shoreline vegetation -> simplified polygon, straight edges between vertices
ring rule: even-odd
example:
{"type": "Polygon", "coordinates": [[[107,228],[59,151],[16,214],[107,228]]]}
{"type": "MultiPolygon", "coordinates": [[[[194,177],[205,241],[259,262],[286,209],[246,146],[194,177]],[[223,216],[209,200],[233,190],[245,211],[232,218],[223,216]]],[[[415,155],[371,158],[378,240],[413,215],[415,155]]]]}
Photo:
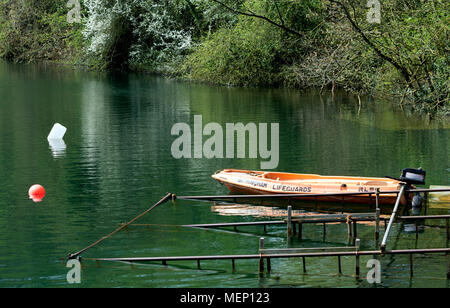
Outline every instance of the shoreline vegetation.
{"type": "Polygon", "coordinates": [[[179,79],[220,85],[252,87],[283,87],[327,91],[344,90],[356,96],[388,97],[395,104],[432,117],[448,117],[450,113],[449,19],[450,3],[444,0],[307,0],[300,1],[284,0],[127,0],[0,0],[0,57],[17,63],[48,62],[76,67],[85,67],[97,71],[115,70],[157,73],[179,79]],[[78,14],[79,21],[68,23],[69,14],[78,14]]]}

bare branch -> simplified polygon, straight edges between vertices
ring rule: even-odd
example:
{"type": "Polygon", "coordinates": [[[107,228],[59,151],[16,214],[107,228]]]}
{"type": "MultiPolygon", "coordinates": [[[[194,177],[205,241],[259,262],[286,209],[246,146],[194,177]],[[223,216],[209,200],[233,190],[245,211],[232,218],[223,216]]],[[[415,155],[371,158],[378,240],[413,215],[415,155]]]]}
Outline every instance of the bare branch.
{"type": "Polygon", "coordinates": [[[289,33],[300,37],[302,38],[305,35],[295,30],[285,26],[283,23],[281,24],[274,21],[265,16],[261,15],[255,13],[250,11],[248,12],[244,12],[236,9],[218,0],[212,0],[215,2],[219,4],[235,14],[237,14],[250,17],[257,18],[261,19],[275,26],[280,28],[289,33]]]}
{"type": "Polygon", "coordinates": [[[284,26],[284,21],[280,12],[277,2],[277,0],[273,0],[273,2],[276,8],[281,24],[284,26]]]}
{"type": "Polygon", "coordinates": [[[383,53],[366,35],[363,31],[356,23],[352,18],[350,13],[345,5],[340,1],[334,0],[330,0],[330,2],[335,3],[341,6],[347,18],[351,24],[354,29],[360,34],[363,39],[380,57],[393,65],[403,76],[408,83],[411,79],[411,76],[407,69],[399,64],[396,60],[389,56],[383,53]]]}

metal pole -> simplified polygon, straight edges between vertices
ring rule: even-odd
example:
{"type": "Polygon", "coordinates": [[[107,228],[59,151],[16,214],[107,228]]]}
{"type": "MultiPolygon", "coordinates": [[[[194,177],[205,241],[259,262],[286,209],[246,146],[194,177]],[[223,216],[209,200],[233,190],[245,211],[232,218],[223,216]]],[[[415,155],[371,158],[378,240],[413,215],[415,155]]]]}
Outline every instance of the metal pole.
{"type": "Polygon", "coordinates": [[[415,222],[415,237],[416,243],[417,243],[419,235],[419,224],[417,219],[415,222]]]}
{"type": "Polygon", "coordinates": [[[401,186],[400,191],[397,198],[393,211],[390,218],[389,223],[384,234],[384,236],[380,247],[382,251],[384,251],[386,247],[388,238],[390,233],[390,231],[396,217],[397,212],[400,204],[400,201],[402,197],[406,186],[402,182],[401,186]]]}
{"type": "Polygon", "coordinates": [[[352,221],[350,216],[348,216],[347,219],[347,226],[348,236],[348,240],[349,242],[352,238],[352,230],[351,225],[352,227],[352,221]]]}
{"type": "Polygon", "coordinates": [[[413,277],[414,273],[413,272],[413,254],[410,254],[410,259],[409,257],[410,263],[410,277],[413,277]]]}
{"type": "Polygon", "coordinates": [[[447,265],[447,279],[450,279],[450,257],[449,253],[446,253],[447,265]]]}
{"type": "Polygon", "coordinates": [[[448,217],[446,220],[446,227],[447,243],[447,247],[450,240],[450,223],[448,217]]]}
{"type": "Polygon", "coordinates": [[[342,274],[341,259],[340,255],[339,257],[338,255],[338,270],[339,274],[342,274]]]}
{"type": "Polygon", "coordinates": [[[262,273],[264,272],[264,259],[261,252],[264,248],[264,238],[260,238],[259,243],[260,262],[259,263],[259,272],[262,273]]]}
{"type": "Polygon", "coordinates": [[[288,239],[291,239],[292,233],[292,206],[288,206],[287,211],[287,233],[288,239]]]}
{"type": "Polygon", "coordinates": [[[360,275],[360,258],[358,253],[360,248],[360,239],[356,239],[355,242],[356,251],[355,264],[355,270],[356,278],[359,279],[360,275]]]}
{"type": "Polygon", "coordinates": [[[380,214],[381,214],[379,206],[379,193],[380,191],[378,187],[376,190],[376,215],[375,220],[376,218],[375,229],[375,234],[376,248],[378,248],[379,241],[380,225],[380,214]]]}
{"type": "Polygon", "coordinates": [[[118,228],[109,234],[101,238],[95,242],[79,251],[68,255],[68,259],[73,259],[77,257],[82,253],[91,248],[99,244],[106,239],[110,237],[134,222],[155,208],[159,205],[164,203],[169,200],[172,196],[172,194],[171,193],[167,193],[167,195],[160,200],[151,207],[134,218],[128,222],[122,225],[118,228]]]}

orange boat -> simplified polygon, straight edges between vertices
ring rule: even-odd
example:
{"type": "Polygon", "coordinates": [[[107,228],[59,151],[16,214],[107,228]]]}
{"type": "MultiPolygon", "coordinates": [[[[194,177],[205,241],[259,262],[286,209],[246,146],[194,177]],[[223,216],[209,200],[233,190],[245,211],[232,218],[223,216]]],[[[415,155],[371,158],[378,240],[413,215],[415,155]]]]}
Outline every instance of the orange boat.
{"type": "MultiPolygon", "coordinates": [[[[232,193],[239,194],[295,194],[306,195],[297,198],[303,200],[314,200],[326,202],[340,202],[365,203],[374,202],[375,198],[374,194],[360,194],[363,193],[375,193],[378,187],[380,192],[387,191],[399,191],[401,179],[389,178],[364,177],[342,176],[325,176],[313,174],[302,174],[278,172],[270,172],[230,169],[225,169],[216,172],[212,177],[226,186],[232,193]],[[342,194],[333,196],[318,196],[315,194],[342,194]],[[347,195],[344,193],[360,193],[357,195],[347,195]]],[[[379,203],[394,205],[397,198],[397,193],[386,193],[379,195],[379,203]]],[[[401,201],[402,205],[406,204],[407,200],[404,195],[401,201]]]]}

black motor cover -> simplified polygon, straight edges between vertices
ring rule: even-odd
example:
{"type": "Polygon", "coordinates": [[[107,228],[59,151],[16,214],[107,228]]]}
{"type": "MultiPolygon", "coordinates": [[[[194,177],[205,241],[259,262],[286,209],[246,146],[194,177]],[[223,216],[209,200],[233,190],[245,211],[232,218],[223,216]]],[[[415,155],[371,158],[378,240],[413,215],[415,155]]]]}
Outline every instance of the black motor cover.
{"type": "Polygon", "coordinates": [[[423,185],[425,184],[425,180],[426,172],[420,168],[419,169],[405,168],[406,169],[402,169],[402,174],[400,178],[400,180],[405,182],[409,184],[414,184],[423,185]]]}

